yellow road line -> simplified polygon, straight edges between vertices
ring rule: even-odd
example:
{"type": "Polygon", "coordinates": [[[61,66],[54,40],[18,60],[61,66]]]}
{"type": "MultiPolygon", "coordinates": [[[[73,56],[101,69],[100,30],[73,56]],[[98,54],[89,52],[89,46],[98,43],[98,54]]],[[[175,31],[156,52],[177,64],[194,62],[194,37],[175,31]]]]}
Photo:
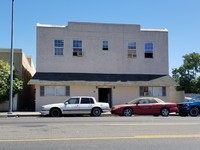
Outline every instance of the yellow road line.
{"type": "MultiPolygon", "coordinates": [[[[184,126],[199,125],[200,125],[200,123],[121,123],[117,124],[81,124],[82,127],[83,126],[181,126],[179,125],[184,126]]],[[[74,124],[76,125],[71,125],[74,126],[80,126],[80,125],[74,124]]]]}
{"type": "Polygon", "coordinates": [[[122,137],[124,136],[108,137],[86,137],[80,138],[82,137],[78,138],[52,138],[36,139],[12,139],[4,140],[0,140],[0,143],[17,142],[41,142],[48,141],[46,142],[51,141],[79,141],[96,140],[110,140],[127,139],[162,139],[160,138],[164,139],[179,138],[200,138],[200,134],[191,134],[187,135],[148,135],[134,136],[130,136],[122,137]]]}

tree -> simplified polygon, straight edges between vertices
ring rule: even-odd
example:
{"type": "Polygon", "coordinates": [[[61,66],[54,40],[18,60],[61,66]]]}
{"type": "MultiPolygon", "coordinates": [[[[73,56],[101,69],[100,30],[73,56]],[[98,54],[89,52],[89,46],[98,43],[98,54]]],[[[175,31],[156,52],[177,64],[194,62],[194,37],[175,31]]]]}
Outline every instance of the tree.
{"type": "MultiPolygon", "coordinates": [[[[9,63],[8,63],[4,61],[0,60],[0,103],[2,103],[6,101],[7,100],[9,100],[10,84],[10,67],[9,63]]],[[[13,75],[13,96],[22,90],[23,86],[23,82],[17,75],[16,70],[14,70],[13,75]]]]}
{"type": "Polygon", "coordinates": [[[173,72],[172,70],[173,77],[178,84],[179,82],[180,87],[178,87],[178,90],[183,90],[187,93],[200,93],[199,87],[200,81],[199,82],[200,78],[198,75],[200,72],[200,54],[198,53],[192,52],[194,53],[187,54],[183,56],[184,61],[183,65],[178,68],[173,69],[173,72]]]}
{"type": "Polygon", "coordinates": [[[196,85],[197,91],[197,93],[200,93],[200,75],[197,79],[197,84],[196,82],[197,87],[196,85]]]}

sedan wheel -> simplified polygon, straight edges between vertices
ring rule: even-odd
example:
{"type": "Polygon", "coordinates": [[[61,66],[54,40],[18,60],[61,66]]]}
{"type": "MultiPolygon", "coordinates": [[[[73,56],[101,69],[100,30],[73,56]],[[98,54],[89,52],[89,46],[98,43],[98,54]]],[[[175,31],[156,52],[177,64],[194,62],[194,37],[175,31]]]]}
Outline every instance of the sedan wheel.
{"type": "Polygon", "coordinates": [[[167,108],[162,108],[161,110],[161,114],[164,118],[165,117],[169,116],[169,109],[167,108]]]}
{"type": "Polygon", "coordinates": [[[96,108],[92,109],[92,113],[91,111],[92,116],[96,116],[97,117],[101,115],[101,109],[99,108],[96,108]]]}
{"type": "Polygon", "coordinates": [[[199,109],[195,107],[193,108],[189,111],[189,115],[193,117],[195,117],[199,115],[199,109]]]}
{"type": "Polygon", "coordinates": [[[123,112],[123,116],[132,116],[133,114],[133,110],[130,108],[125,108],[123,112]]]}
{"type": "Polygon", "coordinates": [[[50,111],[50,116],[55,117],[60,117],[61,116],[61,112],[60,109],[56,108],[52,108],[50,111]]]}

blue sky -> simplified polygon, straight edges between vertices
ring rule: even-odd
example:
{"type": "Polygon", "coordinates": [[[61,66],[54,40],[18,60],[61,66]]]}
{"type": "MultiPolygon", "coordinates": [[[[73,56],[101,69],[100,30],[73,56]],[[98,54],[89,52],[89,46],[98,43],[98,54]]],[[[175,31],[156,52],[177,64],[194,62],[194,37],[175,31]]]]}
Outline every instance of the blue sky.
{"type": "MultiPolygon", "coordinates": [[[[124,24],[140,24],[142,28],[152,29],[167,28],[169,32],[169,72],[171,73],[172,68],[179,67],[183,62],[182,56],[189,53],[196,52],[200,53],[200,46],[198,45],[200,42],[200,0],[15,0],[14,5],[14,48],[21,48],[26,55],[31,55],[36,63],[36,23],[46,24],[65,25],[70,21],[81,22],[117,23],[124,24]]],[[[11,48],[11,4],[12,0],[0,0],[0,48],[11,48]]]]}

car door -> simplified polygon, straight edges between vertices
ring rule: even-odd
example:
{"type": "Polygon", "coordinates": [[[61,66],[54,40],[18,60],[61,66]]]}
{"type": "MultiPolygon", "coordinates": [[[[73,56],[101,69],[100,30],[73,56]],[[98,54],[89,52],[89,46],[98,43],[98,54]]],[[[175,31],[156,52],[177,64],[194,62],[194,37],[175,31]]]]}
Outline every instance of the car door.
{"type": "Polygon", "coordinates": [[[79,114],[79,106],[80,98],[72,98],[68,99],[67,102],[66,100],[64,104],[65,104],[63,111],[63,114],[79,114]]]}
{"type": "Polygon", "coordinates": [[[138,114],[144,115],[151,114],[152,105],[148,99],[143,99],[139,100],[135,107],[134,111],[137,115],[138,114]]]}
{"type": "Polygon", "coordinates": [[[150,102],[152,104],[151,113],[154,114],[160,114],[160,109],[161,111],[162,104],[158,103],[159,102],[154,99],[151,99],[150,102]]]}
{"type": "Polygon", "coordinates": [[[93,107],[94,101],[92,98],[81,98],[81,100],[79,106],[79,110],[81,114],[90,114],[93,107]]]}

